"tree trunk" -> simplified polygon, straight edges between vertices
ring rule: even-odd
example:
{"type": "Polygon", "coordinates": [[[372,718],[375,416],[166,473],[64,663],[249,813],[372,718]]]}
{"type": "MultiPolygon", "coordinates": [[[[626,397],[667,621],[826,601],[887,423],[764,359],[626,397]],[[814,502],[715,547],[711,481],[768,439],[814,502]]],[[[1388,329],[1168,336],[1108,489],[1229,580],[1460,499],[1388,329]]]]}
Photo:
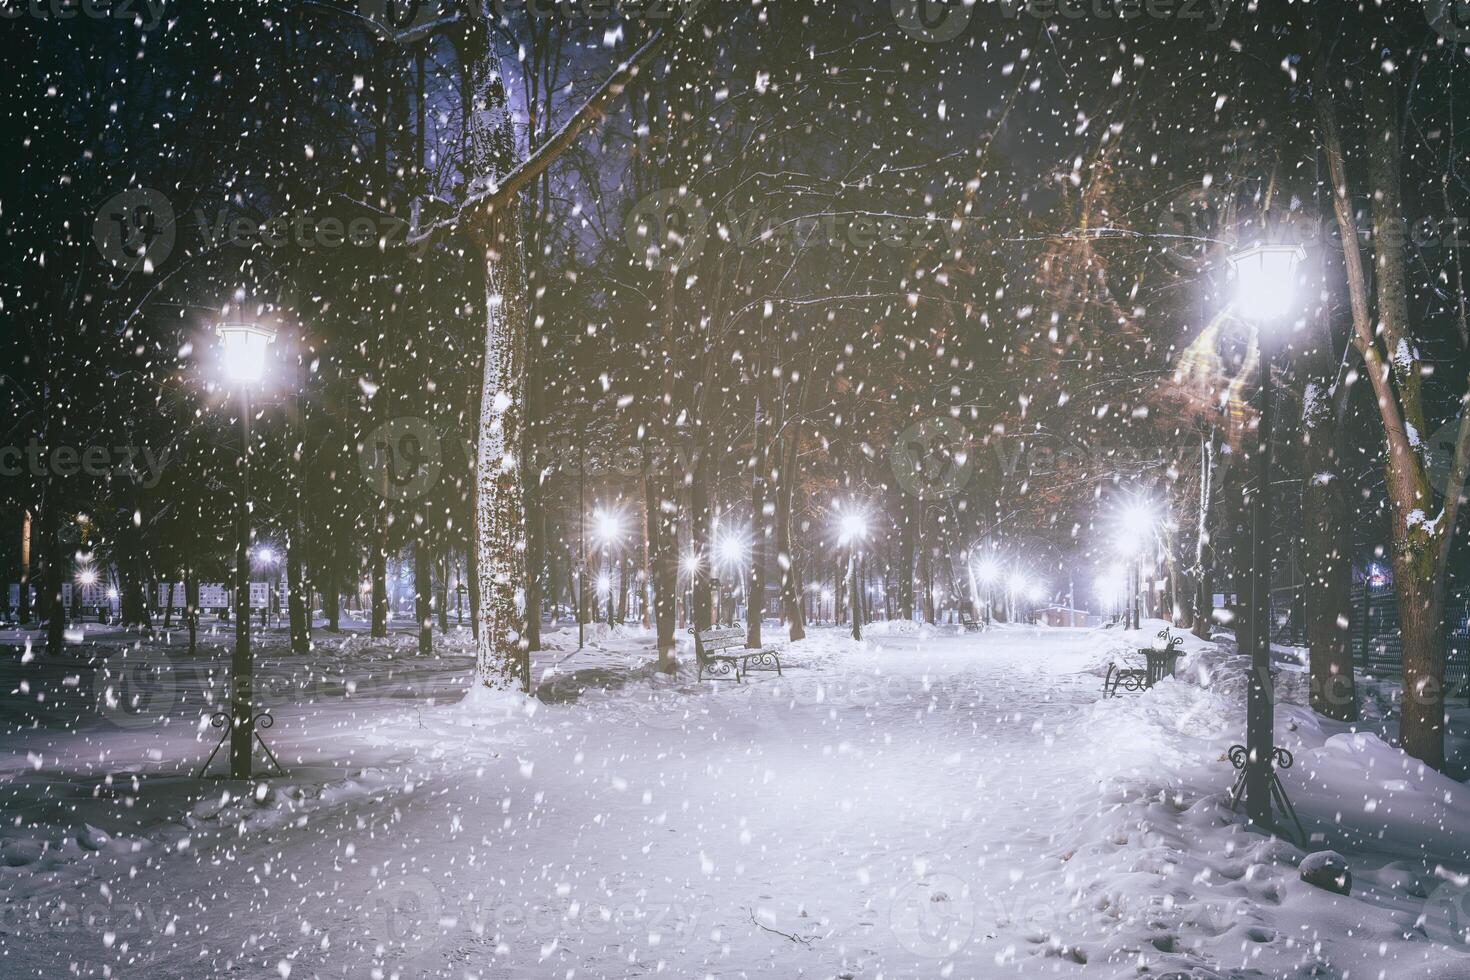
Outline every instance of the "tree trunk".
{"type": "Polygon", "coordinates": [[[901,618],[911,621],[915,619],[914,586],[915,552],[918,520],[917,515],[921,512],[922,502],[916,498],[914,508],[902,507],[897,580],[897,589],[898,613],[901,618]]]}
{"type": "Polygon", "coordinates": [[[414,568],[415,614],[418,627],[418,654],[428,655],[433,653],[431,596],[432,592],[432,559],[430,547],[426,541],[422,526],[419,535],[414,543],[414,568]]]}
{"type": "Polygon", "coordinates": [[[695,627],[701,630],[708,630],[712,624],[713,601],[711,575],[713,555],[711,544],[711,515],[709,489],[711,462],[708,446],[696,446],[696,458],[691,486],[691,550],[697,560],[692,582],[693,618],[695,627]]]}
{"type": "Polygon", "coordinates": [[[300,519],[300,502],[299,497],[296,504],[296,519],[288,534],[286,549],[289,629],[291,650],[297,654],[309,654],[311,647],[310,635],[311,605],[306,569],[304,522],[300,519]]]}
{"type": "Polygon", "coordinates": [[[1350,631],[1352,614],[1350,593],[1352,573],[1350,553],[1346,550],[1351,538],[1348,508],[1339,474],[1333,471],[1337,461],[1329,459],[1330,451],[1319,447],[1328,441],[1325,431],[1308,446],[1306,484],[1302,502],[1307,522],[1304,544],[1306,570],[1305,593],[1307,613],[1307,640],[1310,658],[1312,707],[1319,713],[1338,720],[1353,721],[1357,716],[1350,631]]]}
{"type": "Polygon", "coordinates": [[[389,599],[387,593],[387,570],[386,523],[380,512],[379,518],[380,528],[372,549],[371,566],[371,623],[370,636],[377,638],[385,638],[388,633],[389,609],[389,599]]]}
{"type": "Polygon", "coordinates": [[[1202,639],[1209,639],[1213,618],[1213,581],[1212,514],[1216,468],[1214,439],[1213,433],[1201,436],[1201,465],[1199,512],[1197,531],[1195,565],[1195,592],[1193,634],[1202,639]]]}
{"type": "Polygon", "coordinates": [[[1320,307],[1312,318],[1313,331],[1308,350],[1302,358],[1307,381],[1303,392],[1303,513],[1306,525],[1303,541],[1305,622],[1311,677],[1311,706],[1319,713],[1343,722],[1358,719],[1351,637],[1352,528],[1350,507],[1342,479],[1341,409],[1345,409],[1346,393],[1333,391],[1339,362],[1335,353],[1327,310],[1320,307]]]}
{"type": "Polygon", "coordinates": [[[324,571],[323,594],[324,613],[327,620],[327,629],[332,632],[340,632],[340,594],[341,576],[339,547],[333,535],[324,571]]]}
{"type": "Polygon", "coordinates": [[[648,541],[653,597],[653,612],[658,655],[658,669],[672,674],[677,668],[675,653],[675,626],[678,585],[677,534],[677,513],[668,476],[661,470],[646,477],[645,482],[648,512],[648,541]]]}
{"type": "Polygon", "coordinates": [[[186,623],[188,631],[188,654],[192,656],[197,653],[197,633],[200,616],[199,601],[199,585],[197,573],[192,560],[185,562],[184,579],[186,615],[186,623]]]}
{"type": "Polygon", "coordinates": [[[545,570],[544,549],[544,515],[540,500],[539,469],[535,464],[534,447],[528,434],[525,440],[526,460],[525,528],[526,545],[525,644],[528,652],[542,649],[540,632],[543,592],[543,574],[545,570]]]}
{"type": "Polygon", "coordinates": [[[768,462],[764,425],[764,406],[760,391],[761,383],[758,379],[754,408],[751,463],[751,519],[752,535],[750,572],[748,578],[746,646],[753,649],[762,646],[761,628],[764,609],[764,568],[767,545],[766,507],[768,462]]]}
{"type": "Polygon", "coordinates": [[[782,592],[783,610],[792,643],[804,639],[806,634],[801,601],[801,585],[799,571],[791,540],[791,524],[794,492],[798,477],[800,426],[797,422],[789,436],[785,462],[780,475],[780,483],[777,488],[777,534],[778,562],[782,571],[782,592]]]}
{"type": "MultiPolygon", "coordinates": [[[[520,252],[522,240],[517,206],[513,203],[487,216],[480,231],[486,258],[486,316],[483,394],[478,430],[476,542],[482,628],[477,639],[478,680],[487,686],[508,690],[518,679],[523,692],[530,692],[530,661],[526,630],[526,567],[524,553],[524,470],[520,456],[526,349],[526,302],[524,273],[520,252]]],[[[503,92],[497,112],[504,112],[503,92]]]]}
{"type": "Polygon", "coordinates": [[[449,626],[448,591],[449,571],[451,559],[449,550],[445,549],[441,557],[439,565],[439,576],[437,593],[438,607],[438,621],[441,634],[447,634],[449,626]]]}

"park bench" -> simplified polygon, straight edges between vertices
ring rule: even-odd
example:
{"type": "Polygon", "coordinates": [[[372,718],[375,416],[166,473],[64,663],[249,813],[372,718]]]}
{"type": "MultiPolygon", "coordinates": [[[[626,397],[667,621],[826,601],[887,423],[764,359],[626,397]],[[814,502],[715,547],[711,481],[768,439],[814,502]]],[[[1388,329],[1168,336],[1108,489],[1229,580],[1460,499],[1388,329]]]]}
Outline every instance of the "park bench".
{"type": "Polygon", "coordinates": [[[745,647],[745,629],[738,627],[716,627],[704,631],[692,626],[689,631],[694,637],[699,680],[703,681],[706,671],[715,679],[733,679],[740,681],[743,675],[753,670],[774,670],[781,675],[781,665],[778,654],[772,648],[749,649],[745,647]]]}
{"type": "Polygon", "coordinates": [[[960,621],[963,627],[964,631],[969,632],[981,631],[981,623],[967,612],[962,612],[960,616],[960,621]]]}
{"type": "Polygon", "coordinates": [[[1144,658],[1145,667],[1121,667],[1115,662],[1109,663],[1103,686],[1104,697],[1116,696],[1119,690],[1136,692],[1149,689],[1161,680],[1173,676],[1184,638],[1172,635],[1166,627],[1158,633],[1158,642],[1152,647],[1139,649],[1136,653],[1144,658]]]}

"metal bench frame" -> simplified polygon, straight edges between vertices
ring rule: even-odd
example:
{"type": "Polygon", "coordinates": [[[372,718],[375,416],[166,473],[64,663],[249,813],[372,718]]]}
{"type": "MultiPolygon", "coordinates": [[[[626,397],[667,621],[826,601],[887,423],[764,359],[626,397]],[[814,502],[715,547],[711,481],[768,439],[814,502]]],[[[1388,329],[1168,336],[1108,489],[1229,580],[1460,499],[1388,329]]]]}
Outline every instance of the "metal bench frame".
{"type": "Polygon", "coordinates": [[[715,627],[703,631],[691,626],[688,631],[694,638],[699,681],[704,680],[707,672],[712,679],[732,679],[741,683],[743,675],[755,670],[774,670],[781,676],[782,670],[779,656],[775,650],[767,648],[750,649],[745,647],[745,630],[739,627],[715,627]],[[726,653],[736,648],[744,652],[738,653],[726,653]]]}
{"type": "Polygon", "coordinates": [[[1163,647],[1142,648],[1136,652],[1144,657],[1146,666],[1142,668],[1119,667],[1116,662],[1109,663],[1103,686],[1103,698],[1116,696],[1120,688],[1125,691],[1136,692],[1150,689],[1161,680],[1173,676],[1184,638],[1172,635],[1167,627],[1157,634],[1163,647]]]}

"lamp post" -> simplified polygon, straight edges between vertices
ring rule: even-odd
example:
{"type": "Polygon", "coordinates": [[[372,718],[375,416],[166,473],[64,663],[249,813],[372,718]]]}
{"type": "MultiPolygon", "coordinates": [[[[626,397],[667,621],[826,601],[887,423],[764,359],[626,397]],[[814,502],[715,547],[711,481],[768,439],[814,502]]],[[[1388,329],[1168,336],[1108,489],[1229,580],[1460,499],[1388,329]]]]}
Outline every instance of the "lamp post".
{"type": "MultiPolygon", "coordinates": [[[[1256,326],[1259,379],[1257,395],[1258,426],[1255,459],[1256,492],[1252,520],[1252,563],[1250,639],[1251,653],[1251,674],[1248,687],[1247,730],[1242,772],[1248,818],[1262,827],[1272,824],[1272,797],[1275,793],[1282,810],[1295,819],[1272,763],[1280,753],[1283,765],[1289,765],[1290,757],[1274,747],[1273,705],[1270,689],[1270,528],[1272,416],[1271,374],[1273,326],[1289,309],[1298,266],[1306,253],[1300,245],[1263,244],[1236,253],[1229,257],[1237,278],[1239,308],[1256,326]]],[[[1239,780],[1234,797],[1238,799],[1241,786],[1239,780]]]]}
{"type": "Polygon", "coordinates": [[[994,558],[986,558],[981,560],[976,571],[979,582],[984,588],[984,599],[985,607],[984,622],[988,628],[992,623],[992,610],[994,599],[994,586],[999,576],[999,568],[994,558]]]}
{"type": "Polygon", "coordinates": [[[240,470],[240,490],[236,511],[236,636],[231,668],[230,771],[232,779],[250,778],[254,723],[252,687],[253,667],[250,644],[249,577],[250,511],[251,410],[250,388],[264,378],[267,360],[267,348],[274,338],[274,332],[251,324],[228,324],[218,328],[223,347],[224,365],[229,379],[238,389],[242,452],[240,470]]]}
{"type": "Polygon", "coordinates": [[[1152,507],[1140,500],[1125,507],[1121,515],[1121,532],[1119,540],[1119,550],[1128,557],[1125,616],[1125,629],[1141,629],[1141,613],[1140,604],[1141,580],[1140,567],[1147,542],[1154,535],[1155,517],[1152,507]]]}
{"type": "Polygon", "coordinates": [[[858,570],[858,553],[861,543],[867,535],[868,525],[866,516],[861,510],[850,506],[839,517],[839,543],[848,547],[849,551],[848,558],[849,599],[852,627],[852,636],[854,640],[861,640],[861,601],[859,593],[858,570]]]}
{"type": "Polygon", "coordinates": [[[615,512],[600,510],[595,514],[594,539],[602,545],[607,599],[607,624],[610,628],[615,624],[611,546],[621,538],[622,524],[620,516],[615,512]]]}

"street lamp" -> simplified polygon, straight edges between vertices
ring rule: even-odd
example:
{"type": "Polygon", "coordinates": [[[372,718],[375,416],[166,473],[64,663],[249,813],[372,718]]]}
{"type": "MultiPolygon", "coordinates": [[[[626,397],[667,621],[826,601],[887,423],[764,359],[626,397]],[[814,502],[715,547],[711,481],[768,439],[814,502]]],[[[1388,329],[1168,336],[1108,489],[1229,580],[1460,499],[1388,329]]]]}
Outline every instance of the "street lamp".
{"type": "Polygon", "coordinates": [[[253,667],[250,644],[249,582],[250,507],[251,413],[250,389],[262,381],[266,373],[268,348],[275,333],[256,324],[223,324],[217,329],[222,343],[223,364],[227,378],[238,390],[242,452],[240,470],[240,490],[236,511],[236,636],[231,669],[230,772],[233,779],[248,779],[251,774],[252,742],[255,736],[255,721],[252,691],[253,667]]]}
{"type": "Polygon", "coordinates": [[[851,504],[839,512],[838,519],[839,544],[848,547],[849,602],[852,627],[853,640],[861,640],[861,608],[858,579],[858,549],[868,533],[868,520],[866,514],[859,508],[851,504]]]}
{"type": "Polygon", "coordinates": [[[1272,404],[1270,394],[1273,326],[1289,312],[1299,265],[1306,255],[1301,245],[1267,244],[1251,247],[1230,256],[1238,287],[1237,306],[1256,326],[1259,378],[1257,396],[1258,427],[1255,457],[1256,487],[1252,523],[1252,596],[1249,634],[1252,667],[1248,691],[1246,746],[1232,748],[1230,757],[1241,772],[1231,800],[1234,806],[1244,789],[1248,818],[1262,827],[1272,824],[1273,795],[1283,812],[1297,820],[1272,763],[1279,758],[1284,766],[1290,765],[1290,755],[1274,746],[1274,711],[1269,687],[1270,655],[1270,567],[1269,534],[1271,483],[1272,404]]]}
{"type": "Polygon", "coordinates": [[[984,587],[985,601],[985,622],[988,627],[992,621],[993,591],[994,586],[999,579],[1000,571],[999,565],[994,558],[987,557],[981,560],[975,570],[978,581],[984,587]]]}
{"type": "Polygon", "coordinates": [[[611,546],[620,540],[623,532],[621,516],[617,512],[599,509],[594,515],[593,536],[594,542],[602,547],[605,570],[599,578],[599,591],[605,591],[607,598],[607,623],[609,627],[613,626],[615,617],[611,573],[611,546]],[[602,584],[606,580],[605,590],[602,584]]]}
{"type": "Polygon", "coordinates": [[[1141,629],[1140,589],[1140,567],[1147,544],[1154,538],[1157,520],[1154,508],[1145,500],[1137,499],[1124,506],[1119,515],[1119,535],[1117,543],[1119,552],[1128,559],[1127,570],[1125,617],[1125,629],[1141,629]]]}
{"type": "Polygon", "coordinates": [[[1026,575],[1018,569],[1011,573],[1007,583],[1009,606],[1008,618],[1013,623],[1019,619],[1020,600],[1026,596],[1030,588],[1030,582],[1026,575]]]}

